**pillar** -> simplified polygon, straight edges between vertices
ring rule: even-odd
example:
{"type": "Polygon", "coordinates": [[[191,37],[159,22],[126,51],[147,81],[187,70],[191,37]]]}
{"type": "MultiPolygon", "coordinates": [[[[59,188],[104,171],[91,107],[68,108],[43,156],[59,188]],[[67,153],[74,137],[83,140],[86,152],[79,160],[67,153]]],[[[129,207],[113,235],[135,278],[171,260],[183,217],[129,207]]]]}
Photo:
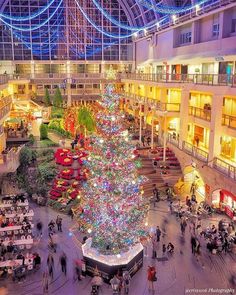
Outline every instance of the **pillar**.
{"type": "Polygon", "coordinates": [[[222,120],[223,100],[223,95],[221,94],[216,94],[213,96],[212,103],[212,108],[213,112],[211,115],[209,142],[209,153],[208,162],[211,162],[210,164],[212,167],[212,163],[214,157],[219,155],[221,151],[221,137],[223,132],[222,123],[221,125],[222,120]]]}
{"type": "Polygon", "coordinates": [[[179,140],[180,148],[182,148],[182,144],[187,138],[188,130],[188,126],[189,118],[188,120],[189,114],[188,115],[189,101],[189,97],[190,93],[188,89],[185,89],[183,86],[181,94],[180,114],[180,125],[179,136],[179,140]]]}
{"type": "Polygon", "coordinates": [[[67,61],[66,64],[66,82],[67,98],[67,106],[70,107],[72,103],[71,85],[72,81],[71,76],[70,65],[70,61],[67,61]]]}

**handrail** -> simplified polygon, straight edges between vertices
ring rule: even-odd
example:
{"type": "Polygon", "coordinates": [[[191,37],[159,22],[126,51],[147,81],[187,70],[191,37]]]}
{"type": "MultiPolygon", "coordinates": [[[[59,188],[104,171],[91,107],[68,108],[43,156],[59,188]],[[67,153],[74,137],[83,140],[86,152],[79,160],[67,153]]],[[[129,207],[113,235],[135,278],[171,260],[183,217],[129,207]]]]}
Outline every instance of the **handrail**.
{"type": "Polygon", "coordinates": [[[216,156],[213,160],[213,166],[214,168],[222,173],[227,176],[235,180],[236,180],[236,167],[217,157],[216,156]]]}
{"type": "Polygon", "coordinates": [[[146,81],[150,81],[160,83],[190,83],[204,85],[210,85],[227,86],[236,87],[236,74],[232,75],[224,74],[169,74],[171,73],[158,74],[152,73],[154,74],[142,73],[124,73],[120,75],[122,80],[123,79],[139,80],[146,81]]]}
{"type": "Polygon", "coordinates": [[[209,109],[205,109],[197,107],[191,106],[189,106],[189,115],[203,119],[207,121],[211,121],[211,110],[209,109]]]}
{"type": "Polygon", "coordinates": [[[200,160],[204,162],[208,162],[209,153],[204,150],[201,149],[185,141],[183,141],[183,150],[187,153],[200,160]]]}
{"type": "Polygon", "coordinates": [[[236,129],[236,116],[226,115],[228,114],[223,114],[222,117],[222,125],[227,126],[230,128],[235,129],[236,129]]]}

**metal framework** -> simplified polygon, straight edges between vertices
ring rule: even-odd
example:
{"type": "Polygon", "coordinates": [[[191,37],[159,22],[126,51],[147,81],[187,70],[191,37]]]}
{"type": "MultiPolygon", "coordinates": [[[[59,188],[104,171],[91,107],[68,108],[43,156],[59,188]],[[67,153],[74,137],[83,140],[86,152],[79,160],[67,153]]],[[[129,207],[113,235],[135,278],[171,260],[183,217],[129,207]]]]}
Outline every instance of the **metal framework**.
{"type": "MultiPolygon", "coordinates": [[[[141,28],[154,23],[163,15],[145,7],[136,0],[95,0],[103,8],[100,10],[95,6],[95,1],[89,0],[6,0],[0,3],[0,60],[104,60],[123,61],[132,60],[132,36],[133,32],[129,30],[129,26],[141,28]],[[110,19],[105,16],[109,15],[110,19]]],[[[150,0],[152,4],[163,3],[166,5],[184,5],[191,0],[150,0]]]]}

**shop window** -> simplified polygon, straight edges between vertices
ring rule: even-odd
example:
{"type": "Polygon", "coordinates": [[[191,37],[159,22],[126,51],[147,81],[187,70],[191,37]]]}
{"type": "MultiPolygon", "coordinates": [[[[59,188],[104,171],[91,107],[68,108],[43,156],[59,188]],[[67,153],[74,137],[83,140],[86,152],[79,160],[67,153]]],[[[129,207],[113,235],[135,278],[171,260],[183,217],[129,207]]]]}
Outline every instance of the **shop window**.
{"type": "Polygon", "coordinates": [[[183,45],[181,44],[186,44],[191,43],[192,37],[192,32],[186,32],[188,33],[184,33],[180,34],[180,44],[183,45]]]}
{"type": "Polygon", "coordinates": [[[236,19],[232,19],[232,23],[231,32],[234,33],[236,32],[236,19]]]}
{"type": "Polygon", "coordinates": [[[213,24],[212,31],[212,36],[214,37],[218,37],[219,35],[219,23],[215,24],[213,24]]]}
{"type": "Polygon", "coordinates": [[[203,142],[204,140],[204,128],[199,126],[195,125],[194,132],[194,138],[198,138],[200,142],[203,142]]]}

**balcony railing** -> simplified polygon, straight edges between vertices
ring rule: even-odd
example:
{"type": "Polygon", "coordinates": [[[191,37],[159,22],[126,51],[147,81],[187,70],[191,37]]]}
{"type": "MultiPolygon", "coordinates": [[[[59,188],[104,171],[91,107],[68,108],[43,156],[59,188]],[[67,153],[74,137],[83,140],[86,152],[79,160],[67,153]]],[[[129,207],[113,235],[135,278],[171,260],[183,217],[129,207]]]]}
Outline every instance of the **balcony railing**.
{"type": "Polygon", "coordinates": [[[207,121],[211,121],[211,110],[199,108],[197,107],[190,106],[189,109],[189,115],[191,115],[195,117],[200,118],[207,121]]]}
{"type": "Polygon", "coordinates": [[[236,167],[219,158],[215,157],[213,161],[213,166],[214,168],[228,177],[233,179],[236,180],[236,167]]]}
{"type": "Polygon", "coordinates": [[[6,84],[8,82],[9,78],[9,76],[4,74],[2,75],[0,75],[0,85],[6,84]]]}
{"type": "Polygon", "coordinates": [[[147,97],[134,94],[130,93],[122,93],[124,92],[120,93],[126,98],[131,100],[134,102],[138,103],[141,101],[143,101],[143,103],[147,102],[147,104],[149,103],[153,105],[155,108],[155,110],[163,111],[176,112],[180,112],[180,103],[167,103],[156,101],[147,97]]]}
{"type": "Polygon", "coordinates": [[[185,141],[183,141],[183,149],[187,154],[191,155],[196,158],[204,162],[208,162],[208,159],[209,155],[207,151],[206,153],[206,151],[199,148],[185,141]]]}
{"type": "Polygon", "coordinates": [[[236,75],[218,74],[167,74],[169,73],[163,74],[155,74],[135,73],[128,73],[124,74],[121,74],[121,79],[129,79],[133,80],[150,81],[160,83],[191,83],[205,85],[217,85],[236,87],[236,75]]]}
{"type": "Polygon", "coordinates": [[[168,133],[167,141],[179,148],[179,136],[168,133]]]}
{"type": "Polygon", "coordinates": [[[9,113],[11,108],[12,99],[9,95],[8,97],[0,98],[0,120],[4,117],[9,113]]]}
{"type": "Polygon", "coordinates": [[[1,154],[0,157],[0,174],[2,173],[6,173],[15,172],[16,170],[19,166],[19,156],[20,152],[24,145],[22,145],[17,148],[13,148],[5,154],[1,154]]]}
{"type": "MultiPolygon", "coordinates": [[[[71,73],[69,78],[67,73],[40,73],[30,74],[24,73],[26,74],[19,74],[3,75],[7,80],[11,79],[15,80],[24,79],[49,79],[60,79],[65,80],[71,83],[74,83],[81,79],[106,79],[106,74],[102,73],[71,73]],[[71,81],[68,80],[70,79],[71,81]]],[[[117,75],[117,79],[120,79],[120,75],[118,73],[117,75]]]]}
{"type": "Polygon", "coordinates": [[[236,116],[232,116],[224,114],[222,116],[222,125],[227,126],[230,128],[235,129],[236,129],[236,116]]]}

